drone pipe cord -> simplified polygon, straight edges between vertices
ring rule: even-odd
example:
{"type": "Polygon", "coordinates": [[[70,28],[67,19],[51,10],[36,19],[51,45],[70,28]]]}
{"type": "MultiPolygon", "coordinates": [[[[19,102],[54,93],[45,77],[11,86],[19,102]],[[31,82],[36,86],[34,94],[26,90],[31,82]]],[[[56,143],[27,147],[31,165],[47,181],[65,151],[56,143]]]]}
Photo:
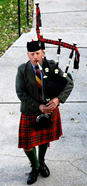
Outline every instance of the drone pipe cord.
{"type": "MultiPolygon", "coordinates": [[[[76,44],[74,45],[68,44],[70,43],[61,42],[61,40],[56,41],[56,40],[49,39],[43,38],[40,34],[40,28],[42,25],[41,20],[41,16],[40,12],[39,3],[36,3],[36,31],[38,40],[39,40],[43,43],[53,44],[54,45],[58,45],[59,47],[57,53],[60,53],[60,46],[64,47],[65,48],[73,50],[72,51],[70,54],[70,59],[72,59],[74,49],[75,51],[75,56],[74,65],[75,69],[78,69],[79,68],[79,64],[80,56],[78,49],[76,46],[76,44]]],[[[67,69],[66,72],[68,69],[67,67],[67,69]]]]}

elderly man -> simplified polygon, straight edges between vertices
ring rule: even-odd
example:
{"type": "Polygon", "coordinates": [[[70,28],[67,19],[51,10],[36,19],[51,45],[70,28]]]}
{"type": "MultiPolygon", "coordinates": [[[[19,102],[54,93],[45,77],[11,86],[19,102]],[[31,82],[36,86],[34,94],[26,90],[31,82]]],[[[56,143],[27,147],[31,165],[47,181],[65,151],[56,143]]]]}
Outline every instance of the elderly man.
{"type": "MultiPolygon", "coordinates": [[[[16,78],[16,91],[17,95],[21,102],[21,116],[19,128],[19,140],[18,147],[24,149],[24,151],[28,158],[31,163],[32,169],[29,175],[27,182],[29,185],[34,183],[38,180],[37,179],[39,172],[43,177],[47,177],[50,175],[50,171],[46,164],[45,163],[45,155],[50,141],[58,140],[62,133],[61,121],[60,116],[59,109],[58,107],[60,103],[64,103],[65,101],[68,97],[73,87],[73,83],[71,79],[67,76],[66,79],[67,82],[64,88],[60,93],[60,94],[50,100],[46,102],[44,95],[44,89],[43,76],[42,71],[39,70],[39,73],[40,79],[38,84],[37,79],[37,66],[38,68],[37,62],[43,67],[41,68],[45,68],[45,63],[43,57],[43,51],[42,44],[38,41],[30,41],[32,42],[27,42],[27,54],[29,58],[28,62],[19,66],[16,78]],[[46,116],[50,116],[51,118],[49,122],[51,124],[47,127],[44,127],[37,130],[36,129],[36,117],[42,113],[46,115],[46,116]],[[36,146],[38,146],[38,158],[37,155],[36,150],[36,146]]],[[[53,74],[55,63],[53,60],[47,60],[47,62],[49,66],[50,76],[53,74]]],[[[63,73],[61,69],[57,69],[59,70],[58,77],[62,77],[63,73]]]]}

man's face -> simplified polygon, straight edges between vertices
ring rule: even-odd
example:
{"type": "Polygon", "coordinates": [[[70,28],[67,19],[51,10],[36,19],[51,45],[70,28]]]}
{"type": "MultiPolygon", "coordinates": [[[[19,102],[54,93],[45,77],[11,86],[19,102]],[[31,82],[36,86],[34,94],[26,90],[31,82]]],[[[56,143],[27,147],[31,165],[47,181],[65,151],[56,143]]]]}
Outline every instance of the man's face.
{"type": "Polygon", "coordinates": [[[40,65],[42,63],[43,51],[44,50],[37,50],[39,51],[31,52],[27,52],[27,54],[30,60],[33,65],[37,66],[37,61],[40,65]]]}

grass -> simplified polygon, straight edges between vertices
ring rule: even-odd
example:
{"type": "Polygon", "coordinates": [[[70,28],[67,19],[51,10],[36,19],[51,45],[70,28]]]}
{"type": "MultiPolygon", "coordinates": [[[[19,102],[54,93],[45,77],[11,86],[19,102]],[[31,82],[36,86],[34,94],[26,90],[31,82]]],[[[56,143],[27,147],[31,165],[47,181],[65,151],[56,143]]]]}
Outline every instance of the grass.
{"type": "MultiPolygon", "coordinates": [[[[0,45],[0,56],[2,56],[9,47],[17,40],[19,36],[18,31],[18,0],[0,0],[0,24],[1,22],[0,27],[0,36],[1,40],[0,45]]],[[[20,0],[20,12],[21,18],[20,16],[21,24],[21,34],[27,32],[29,32],[31,30],[32,26],[32,22],[33,8],[33,0],[29,0],[29,28],[27,28],[27,14],[26,16],[27,9],[26,0],[20,0]]]]}

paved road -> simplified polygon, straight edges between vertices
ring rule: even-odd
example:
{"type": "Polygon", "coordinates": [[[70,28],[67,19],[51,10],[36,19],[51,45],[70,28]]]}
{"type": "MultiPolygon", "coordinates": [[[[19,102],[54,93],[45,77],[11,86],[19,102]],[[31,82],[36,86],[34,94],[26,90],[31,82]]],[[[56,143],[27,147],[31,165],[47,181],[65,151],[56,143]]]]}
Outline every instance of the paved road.
{"type": "MultiPolygon", "coordinates": [[[[50,178],[44,179],[40,176],[38,177],[38,181],[33,185],[38,186],[40,185],[45,186],[49,185],[52,186],[87,186],[87,1],[77,0],[62,0],[62,2],[59,0],[50,1],[52,0],[39,0],[40,4],[42,23],[43,28],[42,30],[44,37],[56,39],[57,41],[58,37],[62,37],[62,40],[71,44],[75,41],[77,44],[81,56],[80,61],[80,67],[78,72],[73,69],[73,61],[69,71],[73,74],[74,84],[74,88],[71,94],[66,103],[60,105],[60,109],[62,122],[63,134],[59,141],[52,142],[50,147],[47,152],[46,157],[46,162],[50,169],[51,173],[50,178]]],[[[0,120],[0,144],[1,148],[0,153],[0,186],[25,186],[26,184],[27,176],[24,174],[30,172],[30,166],[28,160],[22,150],[17,148],[18,136],[18,127],[20,115],[20,104],[15,92],[15,78],[17,71],[17,67],[28,60],[26,52],[26,42],[32,39],[37,39],[35,29],[36,21],[36,8],[34,5],[34,10],[33,27],[30,33],[26,33],[21,36],[6,52],[0,59],[0,111],[1,115],[0,120]]],[[[64,70],[67,62],[69,54],[69,50],[63,48],[61,52],[60,61],[60,67],[64,70]]],[[[56,59],[56,47],[52,46],[51,47],[46,45],[46,54],[48,59],[56,59]]]]}

